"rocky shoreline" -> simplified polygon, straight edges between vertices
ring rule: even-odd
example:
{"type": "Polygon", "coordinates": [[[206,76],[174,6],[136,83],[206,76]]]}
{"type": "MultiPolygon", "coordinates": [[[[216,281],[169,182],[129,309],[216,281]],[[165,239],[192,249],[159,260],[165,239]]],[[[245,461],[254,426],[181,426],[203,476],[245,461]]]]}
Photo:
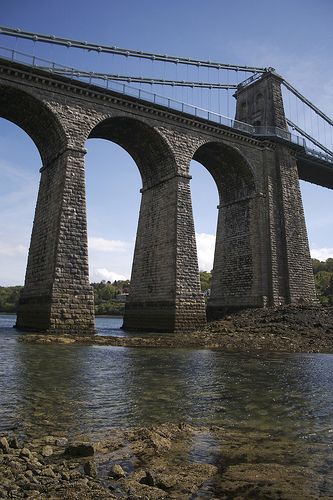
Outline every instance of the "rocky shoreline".
{"type": "MultiPolygon", "coordinates": [[[[277,438],[270,433],[253,434],[227,430],[220,427],[196,427],[186,424],[164,424],[154,427],[110,430],[107,437],[92,440],[86,437],[50,436],[19,439],[11,433],[0,437],[0,498],[31,499],[107,499],[120,498],[133,500],[140,499],[188,499],[211,498],[228,499],[232,498],[291,499],[331,498],[333,483],[331,471],[331,452],[327,445],[312,444],[314,457],[310,466],[295,462],[293,445],[277,438]],[[195,446],[200,440],[206,444],[206,453],[195,454],[195,446]]],[[[303,457],[301,449],[298,456],[303,457]]]]}
{"type": "Polygon", "coordinates": [[[287,306],[278,308],[256,309],[249,309],[227,316],[222,320],[210,323],[199,331],[175,334],[143,335],[136,333],[126,336],[90,336],[68,335],[23,334],[19,341],[44,344],[48,343],[102,345],[130,347],[183,348],[216,348],[228,351],[248,352],[255,351],[263,351],[319,353],[333,353],[333,308],[315,307],[299,307],[287,306]]]}

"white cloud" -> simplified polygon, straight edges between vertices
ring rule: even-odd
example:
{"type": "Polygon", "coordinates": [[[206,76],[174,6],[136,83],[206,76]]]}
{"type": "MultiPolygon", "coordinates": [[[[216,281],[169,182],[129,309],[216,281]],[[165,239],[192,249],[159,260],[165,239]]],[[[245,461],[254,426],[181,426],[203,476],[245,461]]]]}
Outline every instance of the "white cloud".
{"type": "Polygon", "coordinates": [[[128,250],[130,244],[128,242],[119,240],[110,240],[99,237],[88,237],[88,245],[89,249],[101,252],[123,252],[128,250]]]}
{"type": "Polygon", "coordinates": [[[325,261],[329,258],[333,258],[333,248],[320,248],[318,249],[311,249],[311,257],[317,259],[321,261],[325,261]]]}
{"type": "Polygon", "coordinates": [[[130,278],[124,275],[116,273],[105,268],[99,268],[97,269],[93,269],[91,273],[90,274],[90,281],[93,282],[98,282],[102,280],[110,281],[112,282],[116,280],[125,280],[130,278]]]}
{"type": "Polygon", "coordinates": [[[21,244],[13,245],[15,244],[8,244],[0,242],[0,255],[10,256],[25,255],[26,255],[28,251],[27,247],[21,244]]]}
{"type": "Polygon", "coordinates": [[[198,258],[199,268],[201,270],[209,271],[213,268],[213,264],[215,244],[215,235],[211,234],[203,233],[196,233],[196,238],[198,258]]]}

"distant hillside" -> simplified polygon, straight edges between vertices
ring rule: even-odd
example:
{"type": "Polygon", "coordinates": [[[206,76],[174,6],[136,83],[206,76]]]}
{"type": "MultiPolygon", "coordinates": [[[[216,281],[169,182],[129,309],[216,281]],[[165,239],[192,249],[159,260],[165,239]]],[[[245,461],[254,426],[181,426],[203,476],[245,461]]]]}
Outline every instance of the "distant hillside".
{"type": "MultiPolygon", "coordinates": [[[[123,314],[125,306],[124,299],[131,288],[129,280],[112,282],[101,281],[100,283],[92,283],[95,301],[95,311],[96,315],[106,314],[119,315],[123,314]]],[[[328,306],[333,305],[333,258],[329,258],[324,263],[316,259],[312,259],[313,268],[317,293],[320,301],[323,305],[328,306]]],[[[0,312],[15,313],[20,293],[22,286],[0,287],[0,312]]],[[[207,293],[211,285],[211,273],[206,271],[200,271],[200,281],[202,291],[207,293]]]]}

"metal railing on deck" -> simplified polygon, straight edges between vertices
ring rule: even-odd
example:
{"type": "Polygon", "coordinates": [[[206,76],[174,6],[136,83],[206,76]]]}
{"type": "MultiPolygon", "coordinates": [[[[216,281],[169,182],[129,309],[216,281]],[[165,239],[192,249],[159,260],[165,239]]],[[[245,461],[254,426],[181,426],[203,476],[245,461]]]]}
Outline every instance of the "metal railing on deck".
{"type": "MultiPolygon", "coordinates": [[[[63,76],[70,80],[79,81],[104,88],[126,96],[132,97],[192,116],[206,120],[219,125],[223,125],[254,136],[263,137],[277,137],[297,145],[305,149],[305,153],[333,164],[333,156],[326,154],[314,149],[308,148],[305,139],[286,130],[275,127],[262,126],[256,127],[248,124],[205,109],[154,93],[122,83],[113,80],[108,74],[103,75],[92,72],[88,73],[85,71],[81,72],[77,69],[61,65],[51,61],[18,51],[0,46],[0,56],[4,59],[23,64],[59,76],[63,76]]],[[[251,84],[259,75],[253,75],[240,86],[251,84]]]]}
{"type": "Polygon", "coordinates": [[[64,76],[68,79],[82,81],[91,85],[96,85],[123,95],[136,98],[196,117],[204,119],[217,124],[227,126],[251,134],[254,132],[254,127],[250,125],[208,110],[170,98],[122,83],[114,80],[106,74],[105,75],[83,72],[77,69],[61,65],[45,59],[40,58],[8,48],[0,47],[0,55],[5,59],[23,64],[60,76],[64,76]]]}

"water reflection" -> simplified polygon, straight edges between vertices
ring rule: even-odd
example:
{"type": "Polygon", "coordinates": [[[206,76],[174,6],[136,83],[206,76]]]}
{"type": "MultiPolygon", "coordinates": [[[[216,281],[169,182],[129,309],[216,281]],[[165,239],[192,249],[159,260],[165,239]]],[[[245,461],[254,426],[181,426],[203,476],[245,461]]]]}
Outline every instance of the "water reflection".
{"type": "MultiPolygon", "coordinates": [[[[96,346],[34,345],[17,343],[18,334],[12,327],[15,317],[0,316],[0,431],[18,427],[23,432],[32,434],[45,433],[88,433],[102,432],[112,427],[159,424],[165,422],[187,422],[202,426],[218,425],[237,434],[236,439],[252,436],[253,448],[269,448],[271,454],[276,442],[280,443],[275,459],[280,460],[282,455],[302,464],[318,463],[310,449],[315,445],[321,446],[325,456],[333,441],[333,355],[312,354],[269,354],[224,353],[218,350],[172,349],[139,349],[96,346]]],[[[115,334],[121,323],[120,319],[104,318],[99,320],[103,334],[115,334]]],[[[216,448],[209,435],[197,442],[189,452],[196,456],[205,448],[216,448]]]]}
{"type": "MultiPolygon", "coordinates": [[[[333,378],[333,355],[289,354],[250,354],[224,353],[218,350],[172,349],[139,349],[98,346],[34,345],[18,343],[16,331],[12,329],[10,316],[0,316],[0,373],[3,389],[1,396],[1,413],[9,406],[16,408],[17,419],[37,422],[42,425],[53,421],[56,427],[63,421],[71,428],[85,428],[132,425],[186,420],[198,424],[219,424],[275,432],[286,432],[304,436],[316,433],[325,433],[325,438],[332,436],[333,378]]],[[[107,320],[110,325],[109,331],[116,332],[119,319],[101,318],[103,333],[107,334],[107,320]]]]}

